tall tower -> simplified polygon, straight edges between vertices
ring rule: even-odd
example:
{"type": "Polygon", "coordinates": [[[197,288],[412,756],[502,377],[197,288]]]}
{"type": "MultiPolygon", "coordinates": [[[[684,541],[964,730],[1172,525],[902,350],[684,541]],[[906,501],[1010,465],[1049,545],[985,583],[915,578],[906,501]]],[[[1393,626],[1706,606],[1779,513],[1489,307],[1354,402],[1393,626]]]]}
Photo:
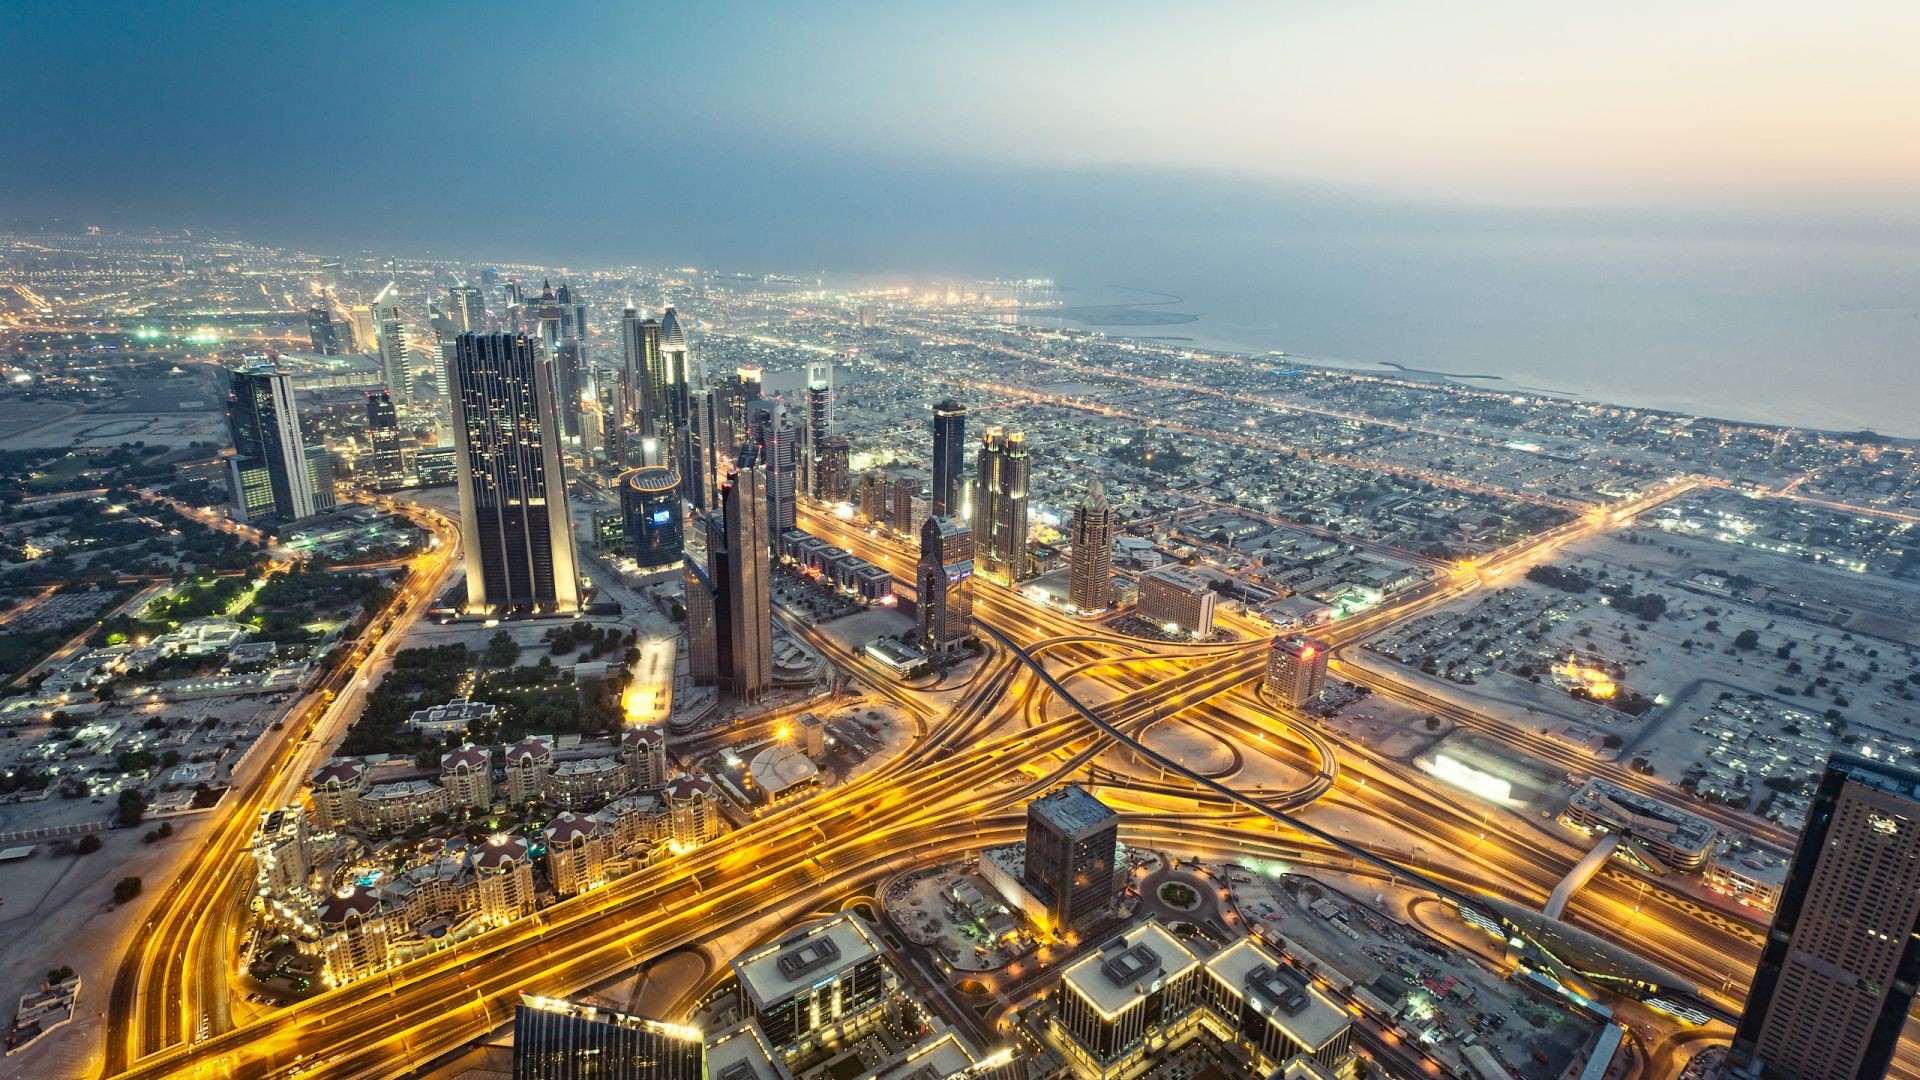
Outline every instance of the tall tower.
{"type": "Polygon", "coordinates": [[[623,377],[627,387],[625,424],[632,426],[641,437],[658,434],[655,424],[662,390],[655,380],[660,368],[660,324],[651,318],[642,318],[634,307],[628,306],[622,313],[623,377]]]}
{"type": "Polygon", "coordinates": [[[978,456],[973,518],[981,537],[981,569],[1008,583],[1018,583],[1030,576],[1027,546],[1027,492],[1030,464],[1023,432],[1007,433],[998,425],[986,429],[978,456]]]}
{"type": "Polygon", "coordinates": [[[523,610],[571,612],[579,610],[580,596],[574,531],[561,452],[552,378],[538,340],[523,334],[460,334],[453,369],[452,417],[467,584],[467,612],[492,614],[523,610]]]}
{"type": "Polygon", "coordinates": [[[230,371],[227,416],[236,456],[229,460],[229,493],[236,518],[246,521],[274,520],[288,523],[312,516],[316,510],[316,496],[294,394],[291,375],[266,365],[230,371]]]}
{"type": "MultiPolygon", "coordinates": [[[[966,486],[964,463],[966,407],[949,398],[933,406],[933,468],[932,513],[936,516],[959,518],[968,516],[964,505],[966,486]]],[[[971,520],[981,521],[976,505],[971,520]]]]}
{"type": "Polygon", "coordinates": [[[452,302],[452,313],[460,332],[481,333],[487,330],[487,315],[482,291],[471,283],[463,283],[450,287],[450,298],[452,302]]]}
{"type": "Polygon", "coordinates": [[[339,355],[342,351],[329,302],[324,302],[308,309],[307,317],[311,347],[314,353],[328,356],[339,355]]]}
{"type": "Polygon", "coordinates": [[[582,374],[586,359],[583,353],[584,343],[575,331],[576,320],[583,319],[584,306],[575,304],[564,282],[557,293],[544,281],[538,312],[541,339],[545,346],[560,432],[570,439],[581,438],[581,408],[582,374]]]}
{"type": "Polygon", "coordinates": [[[726,573],[727,628],[730,635],[730,687],[739,698],[754,702],[772,688],[769,544],[765,475],[758,463],[743,458],[723,489],[722,498],[726,546],[729,558],[726,573]]]}
{"type": "Polygon", "coordinates": [[[973,534],[965,522],[933,515],[922,525],[920,535],[921,552],[916,569],[916,629],[922,649],[930,653],[950,653],[971,637],[973,534]]]}
{"type": "Polygon", "coordinates": [[[371,482],[366,485],[376,490],[391,490],[402,486],[404,466],[395,409],[388,391],[384,389],[366,394],[367,417],[370,451],[366,473],[371,482]]]}
{"type": "Polygon", "coordinates": [[[413,387],[410,352],[405,316],[398,302],[396,283],[390,282],[374,300],[373,310],[379,355],[381,379],[398,407],[405,408],[412,405],[413,387]]]}
{"type": "Polygon", "coordinates": [[[1886,1075],[1920,980],[1920,772],[1840,752],[1830,757],[1816,789],[1731,1049],[1730,1061],[1762,1076],[1822,1080],[1886,1075]]]}
{"type": "Polygon", "coordinates": [[[1077,784],[1070,784],[1028,804],[1024,877],[1037,899],[1047,904],[1056,928],[1081,924],[1105,911],[1115,892],[1118,818],[1114,811],[1077,784]]]}
{"type": "Polygon", "coordinates": [[[804,453],[803,457],[805,489],[811,498],[820,499],[826,498],[823,477],[823,460],[833,421],[832,366],[826,363],[810,363],[808,367],[807,386],[807,423],[804,453]]]}
{"type": "Polygon", "coordinates": [[[750,433],[755,451],[764,469],[769,511],[768,539],[775,543],[781,534],[797,526],[796,499],[800,458],[800,433],[793,424],[784,405],[774,401],[758,400],[749,405],[750,433]]]}
{"type": "Polygon", "coordinates": [[[661,412],[665,424],[675,428],[689,423],[691,412],[691,394],[704,380],[693,373],[685,333],[675,309],[669,307],[663,313],[659,326],[659,364],[657,378],[662,403],[661,412]]]}
{"type": "Polygon", "coordinates": [[[1088,493],[1075,511],[1072,527],[1072,559],[1069,584],[1069,601],[1077,611],[1084,613],[1102,612],[1111,606],[1111,580],[1113,512],[1100,481],[1096,479],[1090,483],[1088,493]]]}

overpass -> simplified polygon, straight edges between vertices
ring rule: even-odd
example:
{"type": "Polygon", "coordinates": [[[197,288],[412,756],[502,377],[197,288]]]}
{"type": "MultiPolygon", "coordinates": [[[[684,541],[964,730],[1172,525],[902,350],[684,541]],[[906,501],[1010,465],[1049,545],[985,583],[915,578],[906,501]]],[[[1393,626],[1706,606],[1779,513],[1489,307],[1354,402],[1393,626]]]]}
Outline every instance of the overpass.
{"type": "Polygon", "coordinates": [[[1558,920],[1563,918],[1566,906],[1572,895],[1587,884],[1619,847],[1620,837],[1616,834],[1606,834],[1568,873],[1554,889],[1542,909],[1542,913],[1549,918],[1558,920]]]}

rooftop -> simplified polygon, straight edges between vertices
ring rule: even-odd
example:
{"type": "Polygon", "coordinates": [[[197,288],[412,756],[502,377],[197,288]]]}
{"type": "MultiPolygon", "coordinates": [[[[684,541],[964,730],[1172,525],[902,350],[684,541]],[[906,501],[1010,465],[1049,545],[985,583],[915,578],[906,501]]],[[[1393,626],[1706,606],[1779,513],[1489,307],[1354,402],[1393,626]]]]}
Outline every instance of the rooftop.
{"type": "Polygon", "coordinates": [[[735,959],[732,964],[741,988],[761,1008],[783,1000],[839,972],[879,955],[881,950],[863,923],[855,916],[845,913],[810,925],[781,940],[735,959]]]}
{"type": "Polygon", "coordinates": [[[1200,961],[1158,923],[1146,922],[1105,943],[1098,951],[1086,955],[1069,966],[1061,975],[1063,988],[1070,989],[1108,1016],[1117,1015],[1153,988],[1196,967],[1200,961]]]}
{"type": "Polygon", "coordinates": [[[1239,989],[1243,996],[1254,1003],[1255,1009],[1306,1047],[1317,1049],[1349,1027],[1350,1016],[1326,995],[1314,987],[1306,975],[1264,950],[1251,938],[1243,938],[1208,959],[1204,965],[1227,985],[1239,989]]]}
{"type": "Polygon", "coordinates": [[[1077,784],[1068,784],[1060,789],[1033,801],[1028,807],[1030,816],[1042,818],[1059,831],[1071,835],[1117,821],[1117,814],[1096,797],[1077,784]]]}

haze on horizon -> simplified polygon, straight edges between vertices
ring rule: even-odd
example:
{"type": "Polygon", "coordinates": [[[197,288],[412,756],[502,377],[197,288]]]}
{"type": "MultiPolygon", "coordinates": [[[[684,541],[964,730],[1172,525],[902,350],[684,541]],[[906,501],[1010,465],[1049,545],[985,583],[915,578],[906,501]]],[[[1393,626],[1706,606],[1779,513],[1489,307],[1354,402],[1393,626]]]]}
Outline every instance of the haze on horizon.
{"type": "Polygon", "coordinates": [[[1002,222],[1011,233],[1068,205],[1130,213],[1156,203],[1172,225],[1184,199],[1198,228],[1213,223],[1220,198],[1269,212],[1276,207],[1576,208],[1665,218],[1694,207],[1746,217],[1846,218],[1868,210],[1911,224],[1920,162],[1920,75],[1908,46],[1920,36],[1920,7],[1873,1],[1814,11],[1795,3],[1619,4],[1600,9],[1528,4],[1210,4],[1187,10],[1137,4],[814,5],[408,4],[165,5],[21,0],[0,27],[11,140],[0,166],[0,208],[13,218],[240,229],[311,247],[544,251],[547,258],[609,259],[640,242],[673,260],[798,261],[800,267],[1016,270],[1026,244],[1003,236],[939,245],[1002,222]]]}

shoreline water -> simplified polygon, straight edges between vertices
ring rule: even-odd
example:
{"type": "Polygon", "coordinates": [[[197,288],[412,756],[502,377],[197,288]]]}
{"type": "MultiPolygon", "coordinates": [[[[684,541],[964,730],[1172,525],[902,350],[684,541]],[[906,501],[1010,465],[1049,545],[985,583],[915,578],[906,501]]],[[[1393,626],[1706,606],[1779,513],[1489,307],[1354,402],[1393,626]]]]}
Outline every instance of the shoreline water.
{"type": "MultiPolygon", "coordinates": [[[[1868,430],[1885,437],[1905,440],[1920,439],[1911,410],[1894,410],[1906,420],[1902,425],[1846,416],[1857,402],[1811,400],[1801,395],[1767,396],[1764,378],[1747,381],[1739,389],[1714,392],[1709,374],[1647,388],[1537,370],[1501,370],[1504,366],[1489,357],[1462,372],[1437,364],[1321,356],[1289,349],[1284,342],[1251,341],[1246,334],[1223,335],[1201,305],[1191,304],[1168,291],[1116,285],[1091,289],[1074,288],[1076,303],[1047,313],[1044,309],[1024,309],[1019,324],[1083,330],[1168,347],[1184,347],[1256,357],[1283,352],[1288,359],[1329,368],[1444,381],[1471,388],[1564,398],[1590,404],[1660,411],[1735,423],[1785,427],[1840,434],[1868,430]],[[1158,317],[1185,316],[1179,323],[1100,318],[1102,313],[1140,307],[1158,317]],[[1115,295],[1111,302],[1094,302],[1084,294],[1101,292],[1146,295],[1157,299],[1134,301],[1115,295]],[[1129,331],[1178,325],[1180,334],[1159,337],[1129,331]]],[[[1672,364],[1664,369],[1669,375],[1684,368],[1672,364]]]]}

